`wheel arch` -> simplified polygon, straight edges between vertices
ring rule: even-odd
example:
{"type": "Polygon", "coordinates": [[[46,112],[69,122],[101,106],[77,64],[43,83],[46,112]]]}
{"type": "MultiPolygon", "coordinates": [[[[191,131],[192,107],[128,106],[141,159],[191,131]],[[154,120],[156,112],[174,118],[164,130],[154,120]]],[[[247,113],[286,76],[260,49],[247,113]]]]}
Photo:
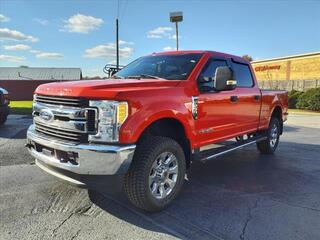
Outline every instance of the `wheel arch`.
{"type": "Polygon", "coordinates": [[[280,105],[276,105],[273,109],[270,119],[270,121],[272,117],[274,117],[278,119],[280,123],[280,134],[284,133],[283,132],[283,124],[282,111],[282,107],[280,105]]]}
{"type": "Polygon", "coordinates": [[[159,136],[168,137],[173,139],[179,143],[183,150],[185,155],[187,167],[191,166],[190,165],[191,157],[191,144],[190,139],[186,130],[185,126],[182,122],[182,121],[176,118],[172,117],[162,117],[164,118],[160,118],[156,119],[148,124],[143,130],[140,135],[137,142],[137,145],[141,142],[147,137],[151,135],[152,136],[159,136]]]}

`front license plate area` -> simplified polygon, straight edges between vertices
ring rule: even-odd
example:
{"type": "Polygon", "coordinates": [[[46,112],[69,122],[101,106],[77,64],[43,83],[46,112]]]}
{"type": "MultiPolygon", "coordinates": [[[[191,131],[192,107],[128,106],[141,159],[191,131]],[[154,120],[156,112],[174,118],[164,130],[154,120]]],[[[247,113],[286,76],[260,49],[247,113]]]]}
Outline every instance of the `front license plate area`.
{"type": "Polygon", "coordinates": [[[42,153],[47,156],[51,157],[54,156],[54,151],[51,149],[46,148],[42,148],[42,153]]]}

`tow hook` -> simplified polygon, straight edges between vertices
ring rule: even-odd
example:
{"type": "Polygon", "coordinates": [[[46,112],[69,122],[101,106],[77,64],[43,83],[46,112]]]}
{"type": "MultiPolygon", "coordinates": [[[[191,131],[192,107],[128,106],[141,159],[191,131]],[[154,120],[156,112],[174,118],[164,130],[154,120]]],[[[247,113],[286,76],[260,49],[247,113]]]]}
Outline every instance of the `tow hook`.
{"type": "Polygon", "coordinates": [[[35,148],[35,145],[31,142],[29,142],[25,144],[25,147],[29,149],[34,148],[35,148]]]}
{"type": "Polygon", "coordinates": [[[31,148],[32,146],[32,144],[28,143],[24,145],[26,146],[24,147],[31,148]]]}

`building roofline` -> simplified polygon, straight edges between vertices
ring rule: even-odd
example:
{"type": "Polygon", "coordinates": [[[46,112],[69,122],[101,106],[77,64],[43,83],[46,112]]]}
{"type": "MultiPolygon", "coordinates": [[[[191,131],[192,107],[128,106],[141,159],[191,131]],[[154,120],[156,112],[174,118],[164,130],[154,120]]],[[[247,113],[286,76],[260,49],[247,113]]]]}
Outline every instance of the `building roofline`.
{"type": "Polygon", "coordinates": [[[260,63],[272,61],[282,60],[286,60],[292,58],[300,58],[313,56],[320,55],[320,52],[313,52],[309,53],[301,54],[285,56],[284,57],[272,58],[260,60],[253,61],[250,63],[260,63]]]}
{"type": "Polygon", "coordinates": [[[78,69],[82,70],[81,69],[80,67],[12,67],[0,66],[0,68],[15,69],[78,69]]]}

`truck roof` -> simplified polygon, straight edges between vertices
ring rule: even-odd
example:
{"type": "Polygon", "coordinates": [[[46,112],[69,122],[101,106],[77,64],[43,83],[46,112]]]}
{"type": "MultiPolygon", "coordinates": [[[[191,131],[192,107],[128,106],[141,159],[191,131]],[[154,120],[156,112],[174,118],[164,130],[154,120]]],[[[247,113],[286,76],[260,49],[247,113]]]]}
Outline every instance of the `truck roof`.
{"type": "Polygon", "coordinates": [[[207,53],[212,54],[218,56],[232,58],[238,60],[242,62],[249,62],[239,56],[234,55],[220,52],[207,50],[180,50],[178,51],[173,51],[155,52],[150,55],[162,55],[167,54],[165,55],[176,54],[192,54],[192,53],[196,54],[207,53]]]}

